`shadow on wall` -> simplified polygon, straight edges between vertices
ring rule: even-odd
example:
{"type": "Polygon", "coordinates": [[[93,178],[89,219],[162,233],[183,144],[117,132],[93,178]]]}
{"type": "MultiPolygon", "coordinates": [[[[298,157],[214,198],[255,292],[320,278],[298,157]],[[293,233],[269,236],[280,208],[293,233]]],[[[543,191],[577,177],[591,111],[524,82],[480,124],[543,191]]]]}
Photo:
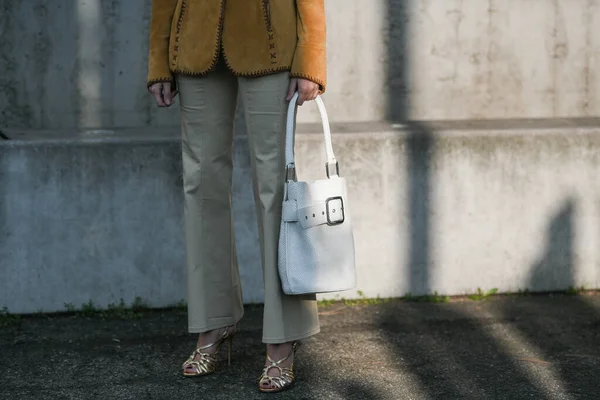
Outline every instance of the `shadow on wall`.
{"type": "Polygon", "coordinates": [[[575,287],[574,254],[575,231],[574,228],[574,214],[575,204],[573,200],[568,200],[549,224],[544,253],[540,260],[534,265],[530,271],[527,288],[534,291],[545,291],[562,290],[566,286],[571,287],[575,287]]]}
{"type": "Polygon", "coordinates": [[[434,187],[431,182],[431,172],[432,153],[434,149],[434,135],[424,124],[415,122],[408,122],[407,153],[406,167],[408,171],[408,185],[407,190],[409,194],[409,240],[408,249],[409,253],[407,270],[408,272],[409,292],[417,294],[427,294],[433,291],[431,284],[431,234],[432,230],[431,207],[434,187]]]}
{"type": "Polygon", "coordinates": [[[387,71],[388,92],[387,97],[387,120],[393,122],[400,122],[407,125],[408,136],[406,140],[407,146],[407,152],[406,167],[409,172],[408,185],[407,190],[409,194],[409,243],[408,272],[409,292],[414,294],[430,292],[430,259],[431,245],[430,234],[432,230],[430,218],[430,212],[432,193],[434,189],[431,184],[431,168],[432,152],[434,148],[434,135],[424,124],[409,120],[410,116],[410,94],[409,71],[410,63],[407,57],[410,53],[408,38],[408,27],[410,23],[410,2],[403,0],[388,0],[387,27],[388,64],[387,71]]]}
{"type": "Polygon", "coordinates": [[[388,49],[387,84],[388,89],[387,98],[387,119],[391,122],[400,122],[408,126],[406,167],[409,172],[408,185],[407,190],[409,194],[409,245],[408,270],[409,293],[428,293],[430,289],[430,236],[431,228],[430,213],[432,188],[431,183],[431,153],[434,146],[434,137],[431,131],[424,124],[410,121],[410,108],[409,59],[408,27],[410,20],[410,3],[403,0],[387,0],[387,45],[388,49]]]}

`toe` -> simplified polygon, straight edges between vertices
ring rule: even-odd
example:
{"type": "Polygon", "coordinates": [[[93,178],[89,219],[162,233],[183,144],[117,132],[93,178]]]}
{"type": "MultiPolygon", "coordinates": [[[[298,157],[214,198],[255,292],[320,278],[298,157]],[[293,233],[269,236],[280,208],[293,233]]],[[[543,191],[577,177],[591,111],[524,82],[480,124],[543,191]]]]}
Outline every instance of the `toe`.
{"type": "Polygon", "coordinates": [[[260,386],[264,389],[272,389],[272,385],[270,380],[267,378],[263,378],[260,382],[260,386]]]}

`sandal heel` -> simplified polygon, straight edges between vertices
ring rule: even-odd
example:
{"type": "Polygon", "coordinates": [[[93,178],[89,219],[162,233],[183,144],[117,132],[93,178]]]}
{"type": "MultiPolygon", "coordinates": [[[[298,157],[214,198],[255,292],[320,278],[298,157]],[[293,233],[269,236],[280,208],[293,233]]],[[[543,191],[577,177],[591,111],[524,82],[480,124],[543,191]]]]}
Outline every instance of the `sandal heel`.
{"type": "Polygon", "coordinates": [[[231,354],[233,338],[233,335],[232,335],[227,338],[228,353],[228,366],[232,365],[231,364],[231,354]]]}
{"type": "Polygon", "coordinates": [[[183,375],[189,377],[196,377],[210,374],[216,371],[217,363],[217,359],[219,350],[222,344],[226,343],[228,347],[228,365],[231,365],[231,354],[232,340],[236,330],[230,331],[228,326],[218,340],[212,343],[197,348],[183,364],[183,375]],[[212,347],[216,347],[216,351],[213,353],[208,353],[204,351],[212,347]],[[192,369],[193,371],[188,371],[188,369],[192,369]],[[198,355],[200,358],[196,359],[198,355]]]}

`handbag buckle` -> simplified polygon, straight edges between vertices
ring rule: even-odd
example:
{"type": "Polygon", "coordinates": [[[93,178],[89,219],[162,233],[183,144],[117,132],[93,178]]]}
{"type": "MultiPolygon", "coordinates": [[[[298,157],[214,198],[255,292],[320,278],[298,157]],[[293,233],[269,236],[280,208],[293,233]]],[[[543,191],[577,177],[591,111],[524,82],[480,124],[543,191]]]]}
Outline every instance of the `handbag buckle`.
{"type": "MultiPolygon", "coordinates": [[[[327,177],[330,178],[330,165],[331,165],[328,161],[326,164],[326,169],[327,177]]],[[[338,176],[339,176],[339,163],[336,161],[334,165],[335,165],[335,171],[336,171],[335,175],[338,176]]]]}
{"type": "Polygon", "coordinates": [[[295,166],[294,164],[290,164],[286,166],[285,171],[285,181],[287,182],[292,181],[296,181],[297,178],[296,173],[295,166]]]}
{"type": "Polygon", "coordinates": [[[327,225],[332,226],[342,224],[345,220],[344,204],[342,196],[334,196],[336,197],[331,197],[326,200],[326,209],[327,225]]]}

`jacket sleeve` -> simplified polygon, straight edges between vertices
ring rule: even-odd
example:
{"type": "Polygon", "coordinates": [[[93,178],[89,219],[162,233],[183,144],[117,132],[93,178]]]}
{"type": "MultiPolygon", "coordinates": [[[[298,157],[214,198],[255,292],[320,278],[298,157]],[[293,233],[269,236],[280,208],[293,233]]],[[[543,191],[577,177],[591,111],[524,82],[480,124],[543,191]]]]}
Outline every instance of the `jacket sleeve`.
{"type": "Polygon", "coordinates": [[[151,17],[149,40],[148,75],[147,80],[147,87],[157,82],[173,82],[173,77],[169,68],[169,44],[172,22],[178,0],[152,0],[151,17]]]}
{"type": "Polygon", "coordinates": [[[297,34],[298,40],[291,71],[291,76],[310,80],[320,85],[322,93],[325,91],[327,78],[326,67],[326,18],[325,13],[324,0],[296,0],[297,8],[297,34]]]}

